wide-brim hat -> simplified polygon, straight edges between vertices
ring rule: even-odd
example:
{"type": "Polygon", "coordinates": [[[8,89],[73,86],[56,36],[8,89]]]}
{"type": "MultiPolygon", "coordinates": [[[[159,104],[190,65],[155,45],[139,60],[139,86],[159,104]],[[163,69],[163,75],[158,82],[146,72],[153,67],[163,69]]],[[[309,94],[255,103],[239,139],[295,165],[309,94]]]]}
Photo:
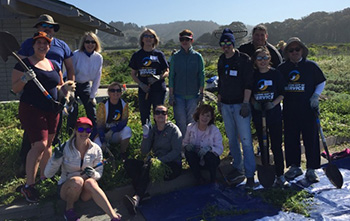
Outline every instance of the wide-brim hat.
{"type": "Polygon", "coordinates": [[[57,33],[60,28],[60,25],[54,21],[53,17],[47,14],[43,14],[41,15],[40,15],[37,22],[33,27],[33,28],[37,28],[38,25],[41,24],[45,23],[54,25],[54,29],[55,33],[56,31],[57,33]]]}
{"type": "Polygon", "coordinates": [[[290,44],[294,43],[292,42],[297,42],[299,45],[303,50],[303,52],[302,57],[305,58],[307,57],[309,51],[308,49],[302,41],[297,37],[292,37],[290,38],[289,38],[285,47],[283,51],[284,57],[286,60],[289,59],[289,54],[288,52],[290,44]]]}

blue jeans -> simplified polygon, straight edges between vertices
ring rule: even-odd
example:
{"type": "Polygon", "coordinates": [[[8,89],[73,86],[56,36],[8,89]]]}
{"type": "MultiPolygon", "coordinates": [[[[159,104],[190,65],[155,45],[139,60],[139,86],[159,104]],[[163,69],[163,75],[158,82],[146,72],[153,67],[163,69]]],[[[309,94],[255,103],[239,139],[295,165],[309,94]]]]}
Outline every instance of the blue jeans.
{"type": "Polygon", "coordinates": [[[229,146],[231,154],[233,157],[233,167],[237,169],[242,172],[245,171],[245,176],[249,178],[254,176],[256,166],[254,153],[252,141],[251,130],[250,126],[251,114],[248,117],[244,118],[239,114],[241,109],[241,104],[222,104],[222,115],[225,126],[226,133],[229,140],[229,146]],[[244,159],[242,159],[242,154],[240,144],[238,139],[239,137],[242,144],[243,151],[243,155],[244,159]],[[243,161],[244,163],[244,169],[243,166],[243,161]]]}
{"type": "Polygon", "coordinates": [[[194,114],[197,107],[198,99],[198,97],[191,99],[185,99],[178,97],[175,94],[175,103],[173,107],[174,115],[175,121],[176,119],[176,124],[179,128],[181,132],[183,137],[184,137],[186,132],[187,126],[189,123],[194,122],[193,118],[193,114],[194,114]]]}

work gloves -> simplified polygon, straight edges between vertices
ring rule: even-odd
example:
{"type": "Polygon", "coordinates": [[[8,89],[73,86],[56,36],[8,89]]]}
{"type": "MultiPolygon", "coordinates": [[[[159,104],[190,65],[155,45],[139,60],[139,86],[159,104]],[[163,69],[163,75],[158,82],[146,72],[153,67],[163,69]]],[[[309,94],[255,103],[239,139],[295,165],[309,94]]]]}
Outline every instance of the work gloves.
{"type": "Polygon", "coordinates": [[[313,110],[318,110],[319,108],[319,95],[317,93],[313,93],[313,94],[310,99],[310,105],[313,110]]]}
{"type": "Polygon", "coordinates": [[[89,166],[85,167],[85,168],[83,172],[86,176],[90,178],[94,177],[95,172],[96,172],[94,168],[90,166],[89,166]]]}
{"type": "Polygon", "coordinates": [[[141,89],[146,93],[150,92],[149,91],[149,86],[148,86],[144,83],[140,81],[140,83],[138,84],[141,89]]]}
{"type": "Polygon", "coordinates": [[[201,158],[203,158],[207,152],[211,151],[212,148],[209,146],[203,146],[205,147],[201,147],[198,152],[198,156],[201,158]]]}
{"type": "Polygon", "coordinates": [[[184,149],[189,152],[194,151],[195,151],[195,146],[191,144],[189,144],[185,146],[184,149]]]}
{"type": "Polygon", "coordinates": [[[148,137],[151,127],[152,126],[150,121],[148,120],[150,119],[146,119],[146,123],[142,126],[143,133],[143,137],[145,138],[149,138],[148,137]]]}
{"type": "Polygon", "coordinates": [[[56,160],[60,159],[63,155],[63,148],[60,147],[60,146],[58,146],[55,148],[54,149],[53,157],[54,155],[53,159],[56,160]]]}
{"type": "Polygon", "coordinates": [[[29,71],[24,72],[23,76],[20,78],[22,82],[26,84],[27,82],[35,78],[36,76],[35,72],[31,69],[27,70],[29,71]]]}
{"type": "Polygon", "coordinates": [[[241,107],[240,114],[243,118],[248,117],[250,113],[249,103],[242,103],[241,107]]]}

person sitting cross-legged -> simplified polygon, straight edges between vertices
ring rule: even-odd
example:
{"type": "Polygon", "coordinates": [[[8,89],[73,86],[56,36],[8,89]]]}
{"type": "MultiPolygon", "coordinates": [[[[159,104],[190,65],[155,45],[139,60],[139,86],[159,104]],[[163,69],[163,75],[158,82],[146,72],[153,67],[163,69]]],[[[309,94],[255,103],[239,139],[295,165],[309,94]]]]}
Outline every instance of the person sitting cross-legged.
{"type": "Polygon", "coordinates": [[[131,128],[127,126],[128,118],[128,104],[121,98],[122,94],[122,89],[121,85],[117,82],[112,82],[108,87],[108,99],[100,103],[99,103],[97,111],[97,124],[98,136],[93,140],[104,150],[114,144],[120,143],[120,155],[122,160],[125,160],[127,157],[126,151],[129,144],[130,137],[132,136],[131,128]]]}
{"type": "Polygon", "coordinates": [[[212,106],[205,104],[199,106],[193,116],[195,123],[190,123],[187,127],[186,134],[183,140],[183,146],[185,149],[185,156],[196,179],[198,184],[203,184],[205,181],[200,172],[201,168],[209,170],[210,174],[210,182],[213,183],[216,181],[216,170],[220,163],[220,159],[219,156],[223,153],[223,149],[222,136],[218,128],[214,124],[215,119],[214,110],[212,106]]]}

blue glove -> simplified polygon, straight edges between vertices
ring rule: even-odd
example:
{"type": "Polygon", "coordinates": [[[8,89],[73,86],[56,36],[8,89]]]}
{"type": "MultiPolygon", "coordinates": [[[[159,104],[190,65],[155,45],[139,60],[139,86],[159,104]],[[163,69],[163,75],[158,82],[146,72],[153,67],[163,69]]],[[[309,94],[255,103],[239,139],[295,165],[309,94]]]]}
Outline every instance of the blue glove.
{"type": "Polygon", "coordinates": [[[84,169],[83,174],[84,174],[88,176],[89,178],[94,177],[95,171],[95,169],[90,166],[88,166],[84,169]]]}
{"type": "Polygon", "coordinates": [[[185,146],[184,149],[189,152],[194,151],[195,150],[195,146],[191,144],[189,144],[185,146]]]}
{"type": "Polygon", "coordinates": [[[313,110],[318,110],[319,108],[319,95],[317,93],[313,93],[313,94],[310,99],[310,105],[313,110]]]}
{"type": "Polygon", "coordinates": [[[198,156],[201,158],[203,158],[205,156],[207,152],[211,151],[212,148],[209,146],[204,146],[203,148],[202,146],[198,152],[198,156]]]}

